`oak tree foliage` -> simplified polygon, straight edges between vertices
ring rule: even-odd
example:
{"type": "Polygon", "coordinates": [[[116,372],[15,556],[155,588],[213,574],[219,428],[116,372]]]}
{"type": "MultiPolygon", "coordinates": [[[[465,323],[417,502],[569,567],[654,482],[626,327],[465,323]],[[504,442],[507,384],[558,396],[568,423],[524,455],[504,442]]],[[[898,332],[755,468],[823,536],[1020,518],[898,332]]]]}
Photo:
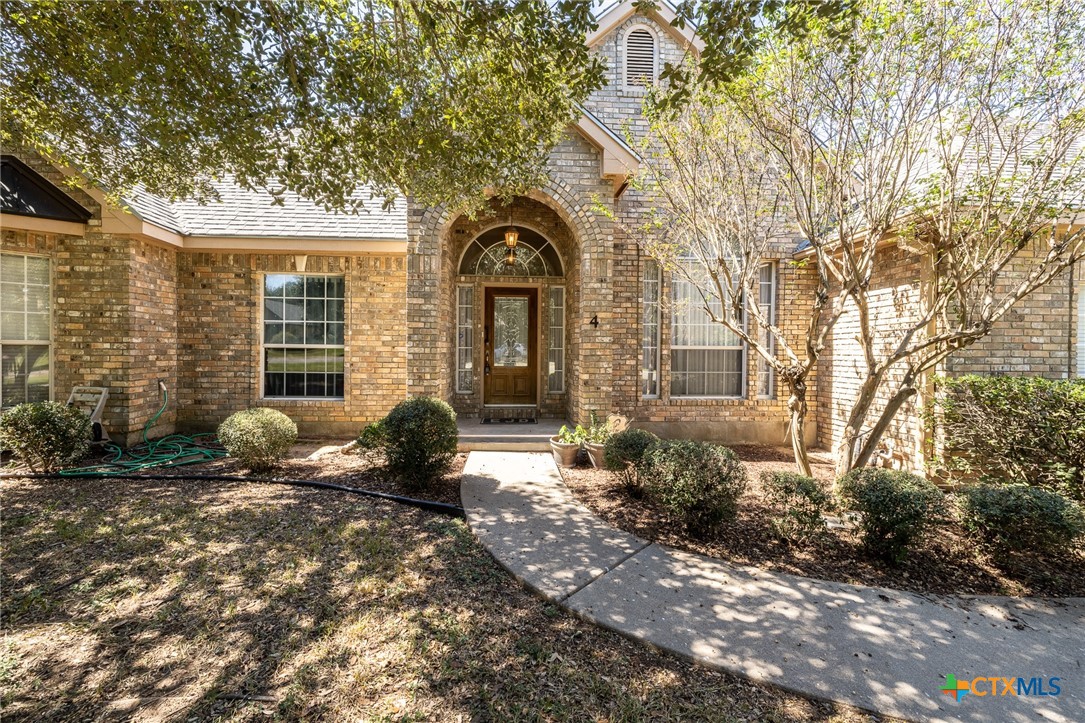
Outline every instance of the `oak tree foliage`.
{"type": "Polygon", "coordinates": [[[513,191],[540,183],[547,153],[576,114],[577,104],[603,83],[603,68],[582,42],[594,20],[587,2],[534,0],[260,0],[84,2],[6,0],[0,7],[0,42],[4,48],[0,100],[4,110],[0,141],[5,147],[25,147],[82,172],[117,196],[138,185],[166,197],[214,198],[213,179],[230,176],[247,189],[266,189],[279,197],[287,188],[330,209],[351,210],[408,193],[424,204],[477,202],[490,189],[513,191]]]}

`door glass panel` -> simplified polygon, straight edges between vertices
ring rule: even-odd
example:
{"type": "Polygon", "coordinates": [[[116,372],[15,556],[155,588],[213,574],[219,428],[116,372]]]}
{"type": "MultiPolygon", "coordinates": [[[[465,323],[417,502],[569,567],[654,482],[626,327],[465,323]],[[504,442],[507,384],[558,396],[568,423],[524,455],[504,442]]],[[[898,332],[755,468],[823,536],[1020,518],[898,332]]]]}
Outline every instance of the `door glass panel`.
{"type": "Polygon", "coordinates": [[[494,296],[494,357],[496,366],[505,367],[527,367],[530,352],[529,335],[529,300],[525,297],[506,297],[494,296]]]}

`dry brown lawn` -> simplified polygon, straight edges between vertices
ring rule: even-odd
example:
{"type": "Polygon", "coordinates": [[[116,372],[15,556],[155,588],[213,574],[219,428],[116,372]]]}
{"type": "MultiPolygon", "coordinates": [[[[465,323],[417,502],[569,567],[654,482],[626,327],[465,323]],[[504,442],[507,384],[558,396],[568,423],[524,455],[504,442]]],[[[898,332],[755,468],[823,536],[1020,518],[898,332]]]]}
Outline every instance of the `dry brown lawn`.
{"type": "Polygon", "coordinates": [[[869,720],[865,715],[687,664],[599,629],[537,599],[519,588],[478,545],[463,522],[348,494],[271,485],[224,482],[77,480],[54,481],[4,480],[2,491],[2,606],[4,638],[0,651],[0,697],[4,720],[498,720],[869,720]]]}

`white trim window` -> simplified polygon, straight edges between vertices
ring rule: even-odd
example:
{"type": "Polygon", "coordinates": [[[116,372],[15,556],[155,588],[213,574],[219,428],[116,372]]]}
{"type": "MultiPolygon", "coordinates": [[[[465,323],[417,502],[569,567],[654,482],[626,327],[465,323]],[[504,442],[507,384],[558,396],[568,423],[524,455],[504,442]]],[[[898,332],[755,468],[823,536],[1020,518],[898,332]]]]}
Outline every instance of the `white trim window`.
{"type": "MultiPolygon", "coordinates": [[[[759,282],[759,307],[761,316],[770,324],[775,324],[777,284],[776,275],[777,268],[775,263],[768,263],[761,266],[759,282]]],[[[775,395],[775,373],[771,366],[764,359],[758,358],[758,365],[757,394],[759,399],[773,399],[775,395]]],[[[771,352],[775,353],[775,337],[768,330],[761,328],[759,342],[771,352]]]]}
{"type": "MultiPolygon", "coordinates": [[[[737,335],[710,317],[705,309],[705,304],[698,287],[683,276],[677,274],[672,281],[672,308],[670,393],[672,397],[740,398],[744,396],[746,372],[746,348],[737,335]]],[[[708,300],[713,313],[722,317],[722,301],[714,297],[708,300]]],[[[699,262],[692,260],[689,273],[695,273],[699,262]]]]}
{"type": "Polygon", "coordinates": [[[549,335],[548,344],[548,393],[560,393],[564,391],[565,315],[565,289],[561,286],[552,286],[549,290],[549,335]]]}
{"type": "Polygon", "coordinates": [[[623,51],[623,84],[626,89],[643,90],[646,85],[654,84],[658,76],[658,45],[655,33],[646,26],[640,25],[630,29],[625,36],[623,51]]]}
{"type": "Polygon", "coordinates": [[[51,313],[50,264],[48,258],[6,253],[0,255],[0,409],[28,402],[48,401],[51,397],[51,313]]]}
{"type": "Polygon", "coordinates": [[[474,372],[473,365],[474,343],[474,289],[470,286],[457,286],[457,347],[456,392],[465,394],[473,392],[474,372]]]}
{"type": "Polygon", "coordinates": [[[342,398],[344,394],[344,320],[345,278],[341,276],[290,274],[267,274],[264,279],[262,323],[263,332],[263,394],[265,398],[342,398]]]}
{"type": "Polygon", "coordinates": [[[649,258],[645,260],[642,294],[642,341],[641,392],[643,398],[657,398],[660,393],[660,358],[661,300],[661,267],[657,261],[649,258]]]}

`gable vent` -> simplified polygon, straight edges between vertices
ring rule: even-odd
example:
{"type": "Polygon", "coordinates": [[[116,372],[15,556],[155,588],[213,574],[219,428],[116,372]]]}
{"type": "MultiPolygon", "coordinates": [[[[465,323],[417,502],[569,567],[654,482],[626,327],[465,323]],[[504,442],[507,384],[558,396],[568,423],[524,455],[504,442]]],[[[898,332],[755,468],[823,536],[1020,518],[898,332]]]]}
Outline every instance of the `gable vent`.
{"type": "Polygon", "coordinates": [[[656,79],[655,66],[656,55],[655,39],[651,33],[644,29],[635,29],[627,36],[626,45],[625,84],[629,86],[642,86],[648,83],[654,83],[656,79]]]}

